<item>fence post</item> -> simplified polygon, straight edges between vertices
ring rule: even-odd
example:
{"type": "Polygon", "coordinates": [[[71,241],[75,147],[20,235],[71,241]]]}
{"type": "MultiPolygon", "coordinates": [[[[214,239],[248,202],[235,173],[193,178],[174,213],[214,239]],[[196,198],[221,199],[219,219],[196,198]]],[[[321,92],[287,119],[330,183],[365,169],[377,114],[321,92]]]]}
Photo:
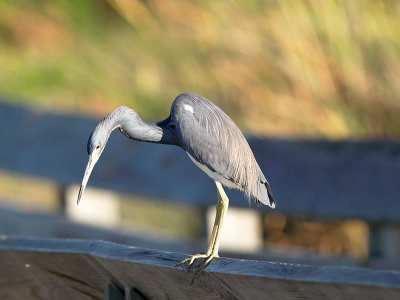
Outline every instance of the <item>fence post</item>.
{"type": "Polygon", "coordinates": [[[400,260],[400,230],[399,226],[389,224],[379,223],[370,223],[369,227],[370,229],[370,240],[369,244],[370,250],[369,256],[371,260],[389,261],[393,261],[400,260]]]}

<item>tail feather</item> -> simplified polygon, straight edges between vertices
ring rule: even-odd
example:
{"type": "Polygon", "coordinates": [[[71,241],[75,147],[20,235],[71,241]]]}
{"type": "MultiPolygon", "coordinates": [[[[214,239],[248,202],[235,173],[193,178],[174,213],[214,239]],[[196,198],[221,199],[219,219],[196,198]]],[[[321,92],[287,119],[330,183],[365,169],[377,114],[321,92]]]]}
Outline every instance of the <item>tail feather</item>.
{"type": "Polygon", "coordinates": [[[259,191],[259,195],[255,196],[253,194],[251,198],[257,203],[262,203],[269,206],[274,209],[276,204],[276,202],[269,184],[267,180],[260,180],[259,191]]]}
{"type": "Polygon", "coordinates": [[[268,197],[269,201],[269,205],[271,208],[275,208],[276,202],[269,184],[266,180],[264,183],[264,184],[267,190],[268,197]]]}

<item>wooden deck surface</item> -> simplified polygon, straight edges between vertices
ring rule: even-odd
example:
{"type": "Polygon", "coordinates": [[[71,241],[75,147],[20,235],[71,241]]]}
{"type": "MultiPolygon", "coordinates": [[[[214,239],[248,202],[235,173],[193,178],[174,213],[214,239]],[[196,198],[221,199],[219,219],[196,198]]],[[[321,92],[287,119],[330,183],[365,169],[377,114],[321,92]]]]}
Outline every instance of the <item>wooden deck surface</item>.
{"type": "Polygon", "coordinates": [[[191,288],[187,286],[192,274],[174,266],[186,256],[180,254],[126,246],[100,241],[49,239],[0,236],[0,299],[103,299],[104,285],[110,283],[123,289],[135,287],[146,299],[400,299],[400,272],[396,271],[374,270],[359,268],[309,266],[223,258],[214,260],[191,288]]]}

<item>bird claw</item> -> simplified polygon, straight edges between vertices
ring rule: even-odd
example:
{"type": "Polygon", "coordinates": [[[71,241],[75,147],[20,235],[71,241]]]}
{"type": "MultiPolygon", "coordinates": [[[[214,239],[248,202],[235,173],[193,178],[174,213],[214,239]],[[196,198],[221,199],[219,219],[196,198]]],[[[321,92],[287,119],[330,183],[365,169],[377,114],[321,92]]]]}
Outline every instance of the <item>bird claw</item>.
{"type": "Polygon", "coordinates": [[[177,267],[182,265],[188,261],[189,261],[188,265],[186,269],[188,272],[192,266],[193,262],[197,259],[204,258],[206,258],[210,255],[204,254],[196,254],[190,257],[186,258],[180,262],[176,265],[177,267]]]}
{"type": "Polygon", "coordinates": [[[217,253],[212,253],[210,254],[196,254],[183,260],[176,265],[177,267],[182,265],[188,261],[189,261],[188,265],[186,269],[189,272],[193,265],[196,269],[190,282],[189,285],[190,286],[193,284],[196,279],[201,273],[211,262],[215,257],[219,257],[217,253]],[[194,266],[195,259],[196,260],[198,260],[201,259],[201,262],[194,266]]]}

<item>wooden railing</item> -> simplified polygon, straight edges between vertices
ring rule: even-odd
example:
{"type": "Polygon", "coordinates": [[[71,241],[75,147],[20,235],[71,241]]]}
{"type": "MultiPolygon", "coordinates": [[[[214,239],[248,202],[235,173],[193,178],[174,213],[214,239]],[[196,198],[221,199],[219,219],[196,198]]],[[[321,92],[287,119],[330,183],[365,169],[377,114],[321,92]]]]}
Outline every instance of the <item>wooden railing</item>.
{"type": "Polygon", "coordinates": [[[49,239],[34,238],[2,237],[0,241],[0,299],[163,299],[333,299],[400,299],[400,271],[372,270],[360,268],[311,266],[222,258],[215,259],[192,286],[188,287],[192,274],[175,265],[186,256],[180,254],[126,246],[100,241],[49,239]]]}

